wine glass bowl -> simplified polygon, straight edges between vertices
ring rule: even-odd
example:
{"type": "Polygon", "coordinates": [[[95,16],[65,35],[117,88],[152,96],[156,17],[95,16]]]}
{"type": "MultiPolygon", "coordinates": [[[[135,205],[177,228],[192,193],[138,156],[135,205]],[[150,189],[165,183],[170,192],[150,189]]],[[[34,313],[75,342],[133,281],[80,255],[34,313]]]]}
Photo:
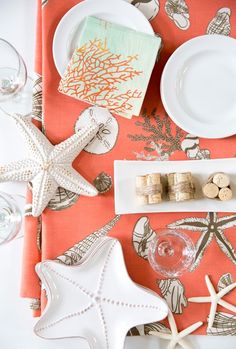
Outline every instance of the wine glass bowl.
{"type": "Polygon", "coordinates": [[[27,72],[25,64],[22,58],[15,48],[8,42],[0,37],[0,103],[10,98],[22,89],[25,85],[27,78],[27,72]]]}
{"type": "Polygon", "coordinates": [[[156,237],[150,242],[148,252],[148,259],[151,266],[157,273],[162,275],[168,278],[173,278],[181,275],[185,272],[189,270],[194,260],[196,251],[195,252],[195,247],[191,239],[185,234],[176,230],[167,229],[160,232],[157,232],[156,237]]]}
{"type": "Polygon", "coordinates": [[[15,200],[12,196],[5,193],[4,192],[0,192],[0,245],[2,245],[14,239],[20,230],[22,220],[21,213],[15,200]]]}

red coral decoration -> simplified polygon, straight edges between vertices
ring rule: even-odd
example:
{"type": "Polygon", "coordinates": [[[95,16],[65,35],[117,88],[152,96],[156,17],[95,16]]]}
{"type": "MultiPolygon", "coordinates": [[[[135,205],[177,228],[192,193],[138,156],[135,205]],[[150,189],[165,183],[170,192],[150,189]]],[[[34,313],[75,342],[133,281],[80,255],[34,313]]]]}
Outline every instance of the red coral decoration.
{"type": "Polygon", "coordinates": [[[120,54],[111,53],[107,47],[106,41],[104,42],[99,39],[94,39],[76,50],[76,52],[73,56],[69,67],[64,78],[61,82],[59,87],[59,91],[92,104],[97,104],[107,108],[117,113],[123,113],[132,110],[131,100],[141,98],[143,94],[138,90],[128,90],[124,93],[119,93],[117,85],[123,82],[132,80],[143,72],[135,70],[130,64],[139,57],[135,56],[128,56],[126,59],[122,58],[120,54]]]}

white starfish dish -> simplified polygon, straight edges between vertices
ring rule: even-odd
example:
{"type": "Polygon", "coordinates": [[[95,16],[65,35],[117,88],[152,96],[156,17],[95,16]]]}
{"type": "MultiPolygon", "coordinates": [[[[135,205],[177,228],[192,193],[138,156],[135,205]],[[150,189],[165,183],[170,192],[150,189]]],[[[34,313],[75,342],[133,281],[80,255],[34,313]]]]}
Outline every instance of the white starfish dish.
{"type": "Polygon", "coordinates": [[[26,142],[29,153],[29,158],[11,163],[0,167],[0,182],[7,181],[32,181],[32,216],[39,216],[45,208],[50,200],[54,197],[56,191],[59,186],[78,194],[88,196],[94,196],[98,193],[95,187],[85,180],[72,166],[72,162],[76,157],[96,134],[99,129],[99,125],[94,118],[89,124],[64,141],[54,146],[49,141],[45,136],[28,118],[18,115],[12,115],[26,142]]]}
{"type": "Polygon", "coordinates": [[[69,266],[53,261],[45,261],[36,265],[36,270],[44,285],[48,296],[48,302],[44,312],[34,329],[35,333],[42,338],[53,339],[72,337],[81,337],[87,340],[91,349],[123,349],[125,337],[129,329],[137,325],[161,320],[167,316],[168,308],[164,300],[153,292],[134,283],[130,278],[127,272],[121,246],[118,240],[105,237],[99,240],[79,264],[75,266],[69,266]]]}
{"type": "Polygon", "coordinates": [[[213,325],[217,309],[218,304],[229,310],[233,312],[236,312],[236,306],[233,305],[221,299],[224,296],[236,287],[236,282],[229,285],[224,288],[217,293],[214,288],[212,284],[208,275],[205,275],[205,280],[210,296],[198,297],[192,297],[188,299],[189,302],[200,303],[211,303],[210,312],[208,322],[208,329],[210,329],[213,325]]]}
{"type": "Polygon", "coordinates": [[[183,338],[195,331],[198,328],[204,324],[200,321],[195,323],[190,326],[179,332],[178,331],[174,317],[171,311],[169,309],[168,318],[168,319],[170,327],[170,333],[166,333],[154,331],[149,332],[149,334],[156,336],[160,338],[169,340],[170,341],[167,347],[167,349],[173,349],[179,344],[182,348],[187,349],[191,349],[191,348],[190,344],[186,342],[183,338]]]}

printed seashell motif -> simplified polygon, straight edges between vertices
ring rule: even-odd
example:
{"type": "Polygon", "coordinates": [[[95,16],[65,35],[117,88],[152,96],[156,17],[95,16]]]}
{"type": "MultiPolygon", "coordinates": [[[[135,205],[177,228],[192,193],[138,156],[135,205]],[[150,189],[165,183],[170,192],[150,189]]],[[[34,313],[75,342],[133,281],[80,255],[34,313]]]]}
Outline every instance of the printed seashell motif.
{"type": "Polygon", "coordinates": [[[30,300],[30,304],[29,306],[31,310],[39,310],[41,306],[41,300],[38,298],[31,298],[30,300]]]}
{"type": "Polygon", "coordinates": [[[155,233],[150,226],[149,222],[149,218],[144,216],[139,219],[136,223],[133,230],[133,246],[135,250],[139,256],[145,259],[148,259],[148,247],[150,242],[154,239],[156,235],[155,233]]]}
{"type": "Polygon", "coordinates": [[[139,336],[149,335],[150,332],[155,332],[168,333],[170,334],[171,332],[169,328],[168,328],[163,324],[159,322],[154,322],[156,323],[152,323],[138,326],[132,328],[127,334],[129,336],[139,336]]]}
{"type": "Polygon", "coordinates": [[[222,275],[220,279],[219,278],[218,286],[217,284],[218,291],[220,291],[226,287],[232,284],[233,282],[232,274],[228,273],[227,273],[223,275],[222,275]]]}
{"type": "Polygon", "coordinates": [[[150,21],[156,17],[159,11],[160,6],[159,4],[159,0],[126,0],[129,2],[140,10],[149,21],[150,21]]]}
{"type": "Polygon", "coordinates": [[[95,186],[99,193],[105,193],[109,191],[112,187],[112,177],[106,173],[105,172],[101,172],[95,179],[93,182],[94,186],[95,186]]]}
{"type": "Polygon", "coordinates": [[[176,314],[182,314],[183,312],[183,307],[187,307],[188,301],[187,303],[187,299],[185,296],[185,289],[183,285],[180,281],[179,279],[164,279],[162,280],[158,280],[157,283],[161,291],[161,293],[163,297],[166,301],[171,311],[176,314]]]}
{"type": "Polygon", "coordinates": [[[209,159],[210,157],[210,151],[207,149],[201,149],[200,146],[200,141],[198,137],[191,134],[187,134],[181,143],[181,148],[186,154],[189,159],[197,159],[195,160],[204,159],[209,159]]]}
{"type": "Polygon", "coordinates": [[[93,106],[84,110],[81,114],[76,122],[75,127],[75,132],[79,132],[77,131],[90,123],[91,119],[95,119],[99,125],[99,130],[95,137],[94,137],[84,149],[86,151],[93,154],[104,154],[112,150],[116,143],[118,135],[119,129],[118,122],[109,111],[108,109],[102,108],[97,106],[93,106]]]}
{"type": "Polygon", "coordinates": [[[36,73],[35,72],[34,84],[33,88],[32,103],[32,118],[41,122],[42,122],[42,81],[42,77],[40,74],[36,73]]]}
{"type": "Polygon", "coordinates": [[[41,0],[42,2],[42,7],[46,5],[47,4],[49,0],[41,0]]]}
{"type": "Polygon", "coordinates": [[[61,187],[59,187],[56,192],[55,196],[50,201],[47,207],[52,210],[55,211],[60,211],[70,207],[78,201],[79,195],[70,191],[67,190],[61,187]]]}
{"type": "Polygon", "coordinates": [[[231,31],[231,27],[230,20],[231,12],[230,8],[222,8],[218,10],[215,16],[210,22],[207,28],[206,34],[214,34],[229,35],[231,31]]]}
{"type": "Polygon", "coordinates": [[[232,336],[236,335],[236,316],[228,313],[221,312],[217,312],[212,327],[207,329],[207,335],[212,335],[217,336],[215,335],[222,336],[228,336],[228,335],[232,336]]]}
{"type": "Polygon", "coordinates": [[[116,215],[115,217],[101,228],[89,235],[84,239],[78,243],[76,244],[61,255],[56,258],[55,260],[67,265],[74,265],[78,263],[80,259],[84,256],[95,242],[102,237],[106,236],[119,220],[120,219],[120,215],[116,215]]]}
{"type": "Polygon", "coordinates": [[[167,0],[165,4],[165,8],[166,12],[171,20],[173,20],[177,27],[182,30],[186,30],[188,29],[190,25],[189,14],[189,10],[187,5],[185,1],[183,0],[167,0]]]}

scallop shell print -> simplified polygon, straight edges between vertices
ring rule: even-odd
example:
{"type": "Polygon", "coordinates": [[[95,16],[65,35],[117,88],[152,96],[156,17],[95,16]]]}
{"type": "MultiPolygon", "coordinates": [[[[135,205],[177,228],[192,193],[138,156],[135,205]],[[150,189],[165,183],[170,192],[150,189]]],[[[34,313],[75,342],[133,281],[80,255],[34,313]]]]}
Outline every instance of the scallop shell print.
{"type": "Polygon", "coordinates": [[[170,334],[171,332],[169,328],[168,328],[163,324],[159,322],[154,322],[156,323],[152,323],[138,326],[134,327],[129,331],[127,335],[130,336],[139,336],[149,335],[150,332],[159,332],[166,333],[170,334]]]}
{"type": "Polygon", "coordinates": [[[55,195],[53,199],[51,199],[47,207],[52,210],[55,211],[60,211],[70,207],[78,201],[79,195],[77,194],[60,187],[58,187],[58,188],[55,195]]]}
{"type": "Polygon", "coordinates": [[[188,301],[187,303],[187,299],[185,295],[185,289],[183,285],[180,281],[179,279],[164,279],[162,280],[158,280],[157,283],[161,291],[161,293],[163,297],[166,301],[171,311],[176,314],[182,314],[183,312],[183,307],[187,307],[188,301]]]}
{"type": "Polygon", "coordinates": [[[98,192],[103,194],[104,193],[108,192],[112,187],[112,177],[106,173],[105,172],[101,172],[95,179],[93,182],[94,185],[98,191],[98,192]]]}
{"type": "Polygon", "coordinates": [[[217,284],[218,291],[220,291],[226,287],[232,284],[233,283],[233,279],[231,274],[229,273],[225,273],[227,274],[222,275],[220,279],[219,278],[218,286],[217,284]]]}
{"type": "Polygon", "coordinates": [[[206,34],[213,34],[230,35],[231,30],[231,26],[230,21],[231,12],[230,8],[222,8],[218,10],[215,16],[210,22],[207,28],[206,34]]]}
{"type": "Polygon", "coordinates": [[[139,9],[145,16],[149,21],[153,20],[157,15],[159,11],[160,6],[159,4],[159,0],[126,0],[130,3],[139,9]]]}
{"type": "Polygon", "coordinates": [[[42,77],[40,74],[36,73],[35,72],[34,84],[33,88],[32,103],[32,118],[41,122],[42,122],[42,77]]]}
{"type": "Polygon", "coordinates": [[[213,325],[211,328],[207,329],[207,335],[222,336],[235,336],[236,334],[236,316],[228,313],[221,312],[217,312],[214,320],[213,325]]]}
{"type": "Polygon", "coordinates": [[[149,222],[149,218],[144,216],[139,219],[136,223],[133,230],[133,246],[135,250],[139,256],[145,259],[148,259],[148,247],[150,242],[154,239],[156,235],[154,231],[152,229],[149,222]]]}
{"type": "Polygon", "coordinates": [[[175,24],[178,28],[182,30],[186,30],[189,28],[190,24],[189,15],[189,10],[185,0],[167,0],[165,4],[165,10],[169,17],[175,24]]]}
{"type": "Polygon", "coordinates": [[[118,123],[111,113],[107,109],[96,106],[92,106],[84,110],[81,114],[76,122],[75,127],[75,132],[76,132],[88,124],[92,119],[96,119],[99,124],[100,124],[99,131],[93,139],[89,143],[84,149],[86,151],[93,154],[104,154],[112,150],[116,143],[118,135],[119,129],[118,123]]]}

